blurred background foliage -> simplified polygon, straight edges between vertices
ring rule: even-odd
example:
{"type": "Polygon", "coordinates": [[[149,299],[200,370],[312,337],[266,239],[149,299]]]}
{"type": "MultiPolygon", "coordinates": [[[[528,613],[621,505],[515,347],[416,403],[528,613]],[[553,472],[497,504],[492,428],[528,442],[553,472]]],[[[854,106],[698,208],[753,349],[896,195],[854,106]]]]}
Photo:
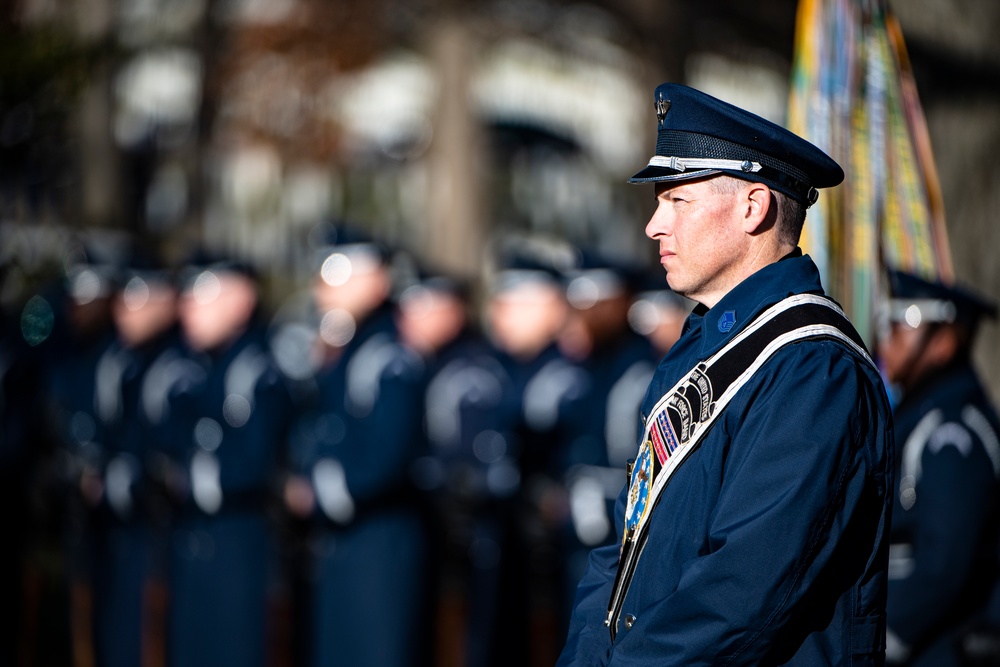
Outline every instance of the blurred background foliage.
{"type": "MultiPolygon", "coordinates": [[[[309,270],[311,229],[324,220],[345,219],[361,224],[430,265],[477,278],[489,271],[489,248],[506,235],[531,233],[597,246],[641,264],[652,264],[653,250],[641,233],[654,199],[649,192],[627,186],[624,180],[648,159],[654,134],[650,98],[653,87],[666,79],[688,83],[784,124],[795,37],[796,1],[549,0],[3,0],[0,4],[0,258],[5,271],[0,300],[5,308],[19,309],[40,283],[57,275],[80,242],[113,254],[135,237],[177,263],[197,244],[256,263],[265,279],[267,302],[275,309],[303,286],[309,270]]],[[[1000,47],[992,35],[1000,21],[1000,5],[992,0],[890,2],[901,24],[927,120],[941,184],[956,277],[1000,297],[1000,224],[1000,47]]],[[[977,355],[998,390],[1000,350],[994,324],[981,337],[977,355]]]]}

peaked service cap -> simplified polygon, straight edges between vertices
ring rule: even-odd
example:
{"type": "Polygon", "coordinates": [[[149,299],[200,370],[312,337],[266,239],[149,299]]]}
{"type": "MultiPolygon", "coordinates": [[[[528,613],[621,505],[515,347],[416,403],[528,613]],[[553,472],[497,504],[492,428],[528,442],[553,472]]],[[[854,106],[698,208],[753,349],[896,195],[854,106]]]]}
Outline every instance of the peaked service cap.
{"type": "Polygon", "coordinates": [[[963,286],[946,284],[939,281],[927,279],[912,273],[891,269],[888,274],[890,291],[889,321],[904,322],[914,327],[922,323],[955,323],[973,327],[983,318],[996,319],[998,312],[997,304],[963,286]]]}
{"type": "Polygon", "coordinates": [[[323,271],[328,259],[336,253],[352,260],[367,259],[374,265],[384,266],[390,263],[392,252],[388,246],[361,226],[350,222],[337,221],[323,223],[312,230],[309,236],[309,242],[314,251],[314,265],[316,270],[323,271]]]}
{"type": "Polygon", "coordinates": [[[561,291],[565,289],[568,273],[572,269],[578,258],[576,249],[569,244],[549,239],[512,237],[504,241],[496,255],[496,271],[490,280],[489,295],[494,296],[517,289],[530,286],[545,286],[555,288],[561,291]]]}
{"type": "Polygon", "coordinates": [[[655,89],[654,102],[658,123],[656,150],[648,165],[629,179],[629,183],[642,183],[689,180],[723,173],[746,180],[762,183],[808,206],[815,202],[818,194],[816,189],[838,185],[844,178],[844,171],[833,159],[816,146],[782,127],[750,112],[684,85],[665,83],[655,89]]]}

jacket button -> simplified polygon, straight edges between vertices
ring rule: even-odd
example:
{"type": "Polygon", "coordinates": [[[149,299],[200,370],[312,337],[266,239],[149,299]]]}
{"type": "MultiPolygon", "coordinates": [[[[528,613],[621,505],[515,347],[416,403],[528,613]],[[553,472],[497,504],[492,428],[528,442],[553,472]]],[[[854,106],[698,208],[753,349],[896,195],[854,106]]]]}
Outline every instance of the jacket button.
{"type": "Polygon", "coordinates": [[[633,626],[637,618],[632,614],[627,614],[624,619],[625,628],[630,630],[633,626]]]}

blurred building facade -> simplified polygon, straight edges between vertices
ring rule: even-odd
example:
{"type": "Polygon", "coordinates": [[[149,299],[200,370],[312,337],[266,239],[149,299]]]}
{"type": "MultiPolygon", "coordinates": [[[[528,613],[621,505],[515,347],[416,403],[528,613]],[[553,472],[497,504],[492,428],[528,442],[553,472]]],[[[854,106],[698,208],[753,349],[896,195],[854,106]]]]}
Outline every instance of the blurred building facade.
{"type": "MultiPolygon", "coordinates": [[[[79,228],[138,234],[178,254],[189,243],[204,242],[253,261],[269,276],[267,299],[280,302],[302,277],[309,228],[325,218],[351,218],[443,267],[479,278],[490,242],[509,230],[541,232],[603,247],[644,264],[650,257],[640,231],[649,206],[624,185],[624,176],[647,157],[641,147],[648,144],[647,92],[662,80],[685,81],[783,123],[796,8],[795,0],[775,0],[748,8],[730,0],[713,0],[695,5],[634,0],[622,3],[509,0],[470,4],[450,1],[188,0],[80,0],[67,4],[26,0],[4,2],[5,52],[1,98],[4,202],[0,222],[8,274],[4,299],[15,303],[24,284],[59,260],[61,233],[79,228]]],[[[988,0],[951,4],[924,1],[892,4],[906,35],[938,162],[957,277],[1000,294],[1000,267],[980,250],[998,245],[995,218],[1000,173],[1000,49],[989,35],[1000,10],[988,0]]],[[[977,355],[986,366],[1000,369],[1000,356],[988,331],[977,355]]]]}
{"type": "MultiPolygon", "coordinates": [[[[281,299],[301,273],[308,229],[326,217],[355,219],[444,267],[471,275],[481,269],[489,241],[507,230],[531,230],[601,245],[622,256],[649,259],[640,234],[646,208],[624,184],[624,175],[644,160],[649,128],[646,95],[659,80],[685,81],[783,123],[796,7],[794,0],[774,0],[749,9],[729,0],[715,0],[695,6],[634,0],[625,3],[507,0],[471,5],[446,0],[355,2],[228,0],[81,0],[67,4],[27,0],[6,3],[3,31],[9,35],[2,99],[5,204],[2,219],[6,247],[31,244],[48,252],[60,227],[126,230],[176,248],[201,240],[249,259],[274,277],[270,299],[281,299]]],[[[998,173],[1000,48],[988,36],[1000,10],[986,0],[955,6],[928,1],[892,4],[906,34],[938,161],[958,277],[1000,292],[1000,268],[980,255],[993,232],[998,173]]],[[[992,367],[1000,366],[1000,353],[985,350],[979,355],[992,367]]]]}

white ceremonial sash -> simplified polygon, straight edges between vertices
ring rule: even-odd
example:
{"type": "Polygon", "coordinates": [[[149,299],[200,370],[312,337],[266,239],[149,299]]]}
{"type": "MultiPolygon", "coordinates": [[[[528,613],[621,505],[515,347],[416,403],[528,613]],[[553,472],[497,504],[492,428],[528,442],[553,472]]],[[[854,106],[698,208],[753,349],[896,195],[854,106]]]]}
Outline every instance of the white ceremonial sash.
{"type": "Polygon", "coordinates": [[[635,461],[628,469],[628,491],[625,514],[625,526],[618,568],[605,622],[614,641],[623,604],[647,538],[650,518],[663,492],[676,470],[699,445],[734,396],[775,353],[788,344],[809,339],[834,340],[845,346],[874,366],[863,342],[839,306],[826,296],[802,294],[788,297],[767,309],[720,350],[706,360],[699,363],[656,403],[645,423],[643,435],[635,461]]]}

